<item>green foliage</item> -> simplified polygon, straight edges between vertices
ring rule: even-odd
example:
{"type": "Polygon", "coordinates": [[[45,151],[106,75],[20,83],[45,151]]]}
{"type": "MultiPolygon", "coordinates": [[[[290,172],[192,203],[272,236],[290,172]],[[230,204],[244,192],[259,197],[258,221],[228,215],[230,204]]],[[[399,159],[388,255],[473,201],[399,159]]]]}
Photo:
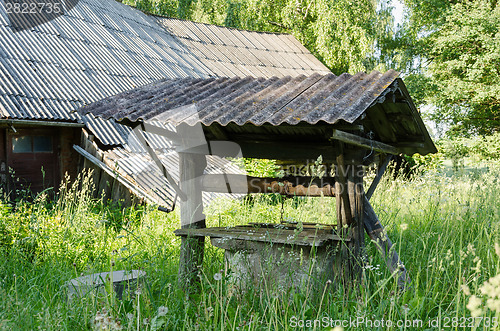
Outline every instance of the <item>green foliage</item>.
{"type": "Polygon", "coordinates": [[[405,155],[405,160],[416,170],[414,171],[418,176],[427,171],[433,171],[440,170],[443,165],[443,157],[441,153],[428,154],[424,156],[417,153],[411,156],[405,155]]]}
{"type": "Polygon", "coordinates": [[[429,42],[433,45],[429,53],[432,62],[429,68],[430,72],[437,81],[438,89],[431,96],[431,100],[441,108],[439,116],[449,119],[454,125],[455,132],[459,133],[468,132],[489,133],[500,128],[500,28],[500,5],[492,6],[489,1],[480,1],[457,3],[453,7],[441,29],[429,38],[429,42]]]}
{"type": "Polygon", "coordinates": [[[321,0],[209,0],[172,0],[168,1],[158,0],[137,0],[124,2],[147,12],[155,14],[242,29],[261,31],[289,33],[293,35],[327,66],[335,73],[369,71],[375,68],[383,69],[378,63],[391,60],[383,58],[387,45],[393,38],[391,8],[384,0],[378,1],[364,0],[360,1],[344,0],[337,1],[321,0]]]}
{"type": "Polygon", "coordinates": [[[406,23],[399,36],[401,41],[402,65],[411,74],[408,79],[410,92],[419,104],[430,103],[436,107],[431,116],[433,120],[450,124],[449,134],[459,136],[466,134],[490,134],[500,129],[500,41],[500,5],[495,1],[484,0],[474,1],[465,0],[461,1],[429,0],[431,1],[409,0],[405,2],[409,9],[406,23]]]}
{"type": "Polygon", "coordinates": [[[464,159],[467,158],[472,162],[477,164],[483,161],[489,161],[498,162],[500,159],[500,133],[496,133],[492,135],[469,138],[461,138],[445,139],[440,142],[439,149],[443,156],[452,160],[455,166],[459,161],[463,163],[464,159]]]}
{"type": "Polygon", "coordinates": [[[489,136],[485,136],[476,138],[475,143],[471,145],[471,150],[477,155],[484,159],[491,160],[500,160],[500,133],[496,133],[489,136]]]}
{"type": "Polygon", "coordinates": [[[276,177],[277,173],[278,167],[275,160],[262,159],[242,158],[234,159],[233,162],[240,167],[245,170],[248,176],[261,177],[276,177]]]}

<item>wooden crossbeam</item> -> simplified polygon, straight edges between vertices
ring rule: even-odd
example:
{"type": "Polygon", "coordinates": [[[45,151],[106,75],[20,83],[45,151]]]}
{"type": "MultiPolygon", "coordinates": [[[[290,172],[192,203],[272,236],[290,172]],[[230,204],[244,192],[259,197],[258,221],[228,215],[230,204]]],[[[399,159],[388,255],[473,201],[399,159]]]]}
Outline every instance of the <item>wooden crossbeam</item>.
{"type": "Polygon", "coordinates": [[[353,134],[338,130],[334,129],[332,134],[331,139],[336,140],[352,145],[364,148],[373,150],[379,152],[389,154],[396,155],[400,153],[399,149],[393,146],[377,141],[364,138],[353,134]]]}
{"type": "Polygon", "coordinates": [[[244,175],[228,174],[205,174],[203,178],[202,190],[207,192],[230,193],[242,194],[253,193],[276,193],[288,196],[307,196],[311,197],[326,196],[335,197],[334,178],[328,177],[321,178],[305,176],[299,176],[279,178],[267,178],[253,177],[244,175]]]}

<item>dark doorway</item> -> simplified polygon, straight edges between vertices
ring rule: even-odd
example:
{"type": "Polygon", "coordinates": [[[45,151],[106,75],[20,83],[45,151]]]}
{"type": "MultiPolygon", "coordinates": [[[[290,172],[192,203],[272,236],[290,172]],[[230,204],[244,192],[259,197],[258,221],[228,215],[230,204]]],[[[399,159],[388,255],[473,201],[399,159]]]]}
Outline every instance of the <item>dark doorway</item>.
{"type": "Polygon", "coordinates": [[[21,129],[14,133],[10,132],[7,143],[8,163],[9,167],[13,170],[11,181],[10,189],[12,193],[16,194],[15,190],[28,189],[33,193],[37,193],[49,187],[54,187],[59,184],[60,180],[59,161],[58,130],[53,128],[51,129],[40,129],[21,129]]]}

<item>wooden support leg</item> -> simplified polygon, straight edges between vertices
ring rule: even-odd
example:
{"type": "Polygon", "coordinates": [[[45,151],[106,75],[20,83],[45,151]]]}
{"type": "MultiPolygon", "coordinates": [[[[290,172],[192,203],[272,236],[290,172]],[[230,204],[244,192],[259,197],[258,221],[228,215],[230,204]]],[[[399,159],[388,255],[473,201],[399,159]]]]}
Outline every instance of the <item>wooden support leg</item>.
{"type": "Polygon", "coordinates": [[[391,249],[393,245],[372,207],[369,201],[379,182],[387,166],[391,159],[389,155],[382,164],[364,199],[363,221],[365,229],[371,240],[375,243],[377,250],[381,253],[382,257],[385,261],[388,268],[393,275],[396,271],[398,274],[398,286],[401,290],[407,288],[411,281],[407,271],[398,254],[391,249]]]}
{"type": "Polygon", "coordinates": [[[398,287],[401,289],[406,289],[410,281],[406,268],[395,251],[391,249],[393,244],[389,238],[367,198],[365,196],[364,201],[364,227],[370,238],[375,244],[382,257],[385,261],[387,266],[392,274],[397,273],[397,277],[398,287]]]}
{"type": "MultiPolygon", "coordinates": [[[[203,155],[195,154],[179,153],[180,161],[180,188],[187,196],[187,200],[180,203],[181,211],[181,228],[206,228],[203,211],[202,196],[202,188],[201,184],[203,171],[206,166],[206,157],[203,155]]],[[[204,253],[204,237],[182,237],[178,278],[179,285],[186,290],[194,289],[198,281],[197,276],[199,270],[198,267],[202,265],[204,253]]]]}
{"type": "Polygon", "coordinates": [[[366,194],[367,199],[369,200],[373,194],[383,175],[386,169],[392,158],[392,155],[388,155],[381,164],[379,169],[378,170],[377,174],[369,188],[367,193],[366,194]]]}

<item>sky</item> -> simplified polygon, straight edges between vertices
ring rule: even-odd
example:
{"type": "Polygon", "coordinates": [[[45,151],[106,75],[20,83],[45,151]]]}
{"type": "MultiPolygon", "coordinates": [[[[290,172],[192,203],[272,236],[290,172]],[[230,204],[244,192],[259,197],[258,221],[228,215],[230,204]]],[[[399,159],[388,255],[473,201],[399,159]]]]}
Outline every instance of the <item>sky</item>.
{"type": "Polygon", "coordinates": [[[395,19],[395,26],[396,28],[398,24],[401,24],[403,17],[403,4],[401,1],[397,0],[392,0],[391,3],[394,8],[393,10],[393,14],[395,19]]]}

